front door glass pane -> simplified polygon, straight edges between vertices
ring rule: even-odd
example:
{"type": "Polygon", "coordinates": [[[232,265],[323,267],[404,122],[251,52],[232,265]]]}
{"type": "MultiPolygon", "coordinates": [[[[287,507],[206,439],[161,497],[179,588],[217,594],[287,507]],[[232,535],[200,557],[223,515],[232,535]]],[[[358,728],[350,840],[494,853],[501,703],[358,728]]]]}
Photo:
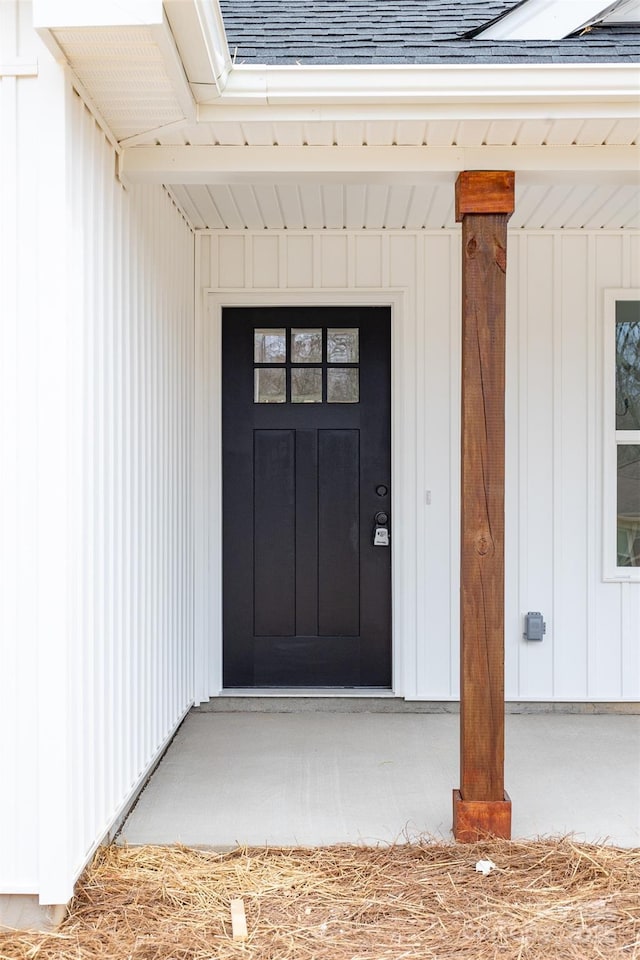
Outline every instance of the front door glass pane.
{"type": "Polygon", "coordinates": [[[616,302],[616,430],[640,430],[640,301],[629,301],[616,302]]]}
{"type": "Polygon", "coordinates": [[[339,403],[357,403],[359,400],[359,372],[357,368],[329,368],[327,372],[327,398],[328,402],[339,403]]]}
{"type": "Polygon", "coordinates": [[[357,363],[359,360],[359,345],[358,336],[359,332],[357,328],[329,328],[327,331],[327,362],[332,363],[357,363]]]}
{"type": "Polygon", "coordinates": [[[282,403],[286,402],[286,372],[285,368],[254,368],[254,403],[282,403]]]}
{"type": "Polygon", "coordinates": [[[293,403],[322,403],[322,368],[293,368],[291,372],[291,399],[293,403]]]}
{"type": "Polygon", "coordinates": [[[618,567],[640,567],[640,445],[629,444],[617,446],[617,563],[618,567]]]}
{"type": "Polygon", "coordinates": [[[284,329],[254,329],[254,361],[257,363],[284,363],[286,360],[286,335],[284,329]]]}
{"type": "Polygon", "coordinates": [[[291,361],[294,363],[322,363],[322,329],[292,329],[291,334],[291,361]]]}

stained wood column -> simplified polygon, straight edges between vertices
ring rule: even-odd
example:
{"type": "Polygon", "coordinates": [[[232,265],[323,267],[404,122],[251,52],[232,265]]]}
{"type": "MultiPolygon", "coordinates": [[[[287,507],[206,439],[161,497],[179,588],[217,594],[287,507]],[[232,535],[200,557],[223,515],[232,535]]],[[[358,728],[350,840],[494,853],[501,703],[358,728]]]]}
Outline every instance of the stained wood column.
{"type": "Polygon", "coordinates": [[[456,221],[462,221],[462,468],[461,539],[461,664],[460,789],[454,791],[454,837],[461,841],[473,841],[487,835],[511,837],[511,804],[504,788],[504,490],[505,312],[507,223],[514,207],[514,173],[506,171],[464,171],[456,182],[456,221]]]}

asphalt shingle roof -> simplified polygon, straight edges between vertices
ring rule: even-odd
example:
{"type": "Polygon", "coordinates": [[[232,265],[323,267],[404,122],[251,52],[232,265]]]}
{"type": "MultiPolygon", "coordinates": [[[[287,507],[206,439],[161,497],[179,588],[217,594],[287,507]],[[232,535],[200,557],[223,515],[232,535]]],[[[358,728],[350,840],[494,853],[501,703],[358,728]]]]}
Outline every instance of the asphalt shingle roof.
{"type": "Polygon", "coordinates": [[[474,39],[469,35],[517,5],[513,0],[220,0],[231,54],[237,48],[237,63],[288,64],[395,64],[534,62],[603,62],[638,61],[640,57],[640,30],[633,25],[595,26],[581,35],[558,41],[506,41],[474,39]]]}

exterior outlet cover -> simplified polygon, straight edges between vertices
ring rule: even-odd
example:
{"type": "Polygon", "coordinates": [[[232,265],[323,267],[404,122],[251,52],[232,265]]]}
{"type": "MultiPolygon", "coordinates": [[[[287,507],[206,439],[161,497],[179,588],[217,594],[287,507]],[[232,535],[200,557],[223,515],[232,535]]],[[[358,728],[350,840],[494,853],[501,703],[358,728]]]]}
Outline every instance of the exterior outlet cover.
{"type": "Polygon", "coordinates": [[[543,637],[546,632],[546,626],[541,612],[530,612],[525,615],[525,630],[523,636],[528,641],[542,641],[543,637]]]}

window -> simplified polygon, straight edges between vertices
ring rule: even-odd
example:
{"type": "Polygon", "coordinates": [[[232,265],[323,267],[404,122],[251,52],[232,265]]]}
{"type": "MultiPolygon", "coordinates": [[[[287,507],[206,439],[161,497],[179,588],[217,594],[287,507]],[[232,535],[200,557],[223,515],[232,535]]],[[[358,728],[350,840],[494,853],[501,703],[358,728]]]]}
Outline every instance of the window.
{"type": "Polygon", "coordinates": [[[604,548],[605,552],[604,573],[607,580],[640,580],[640,290],[615,290],[605,292],[605,348],[604,353],[606,378],[604,421],[605,428],[604,447],[604,548]]]}
{"type": "Polygon", "coordinates": [[[357,328],[266,327],[254,329],[254,403],[359,403],[359,332],[357,328]]]}

